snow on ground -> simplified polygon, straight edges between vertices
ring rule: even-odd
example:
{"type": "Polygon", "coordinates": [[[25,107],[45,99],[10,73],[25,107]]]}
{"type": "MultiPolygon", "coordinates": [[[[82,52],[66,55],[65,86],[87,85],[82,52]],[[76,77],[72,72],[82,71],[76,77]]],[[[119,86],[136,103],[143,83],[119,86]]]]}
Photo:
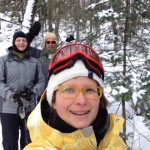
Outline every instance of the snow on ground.
{"type": "MultiPolygon", "coordinates": [[[[130,145],[131,149],[132,150],[150,150],[150,130],[144,125],[143,121],[143,117],[135,115],[134,111],[133,110],[128,104],[127,102],[126,105],[126,114],[127,120],[126,118],[127,128],[127,133],[131,135],[130,136],[127,140],[127,144],[130,145]]],[[[122,109],[120,105],[119,107],[119,103],[114,103],[116,104],[112,104],[108,110],[110,113],[117,113],[118,115],[122,115],[121,112],[122,109]]]]}

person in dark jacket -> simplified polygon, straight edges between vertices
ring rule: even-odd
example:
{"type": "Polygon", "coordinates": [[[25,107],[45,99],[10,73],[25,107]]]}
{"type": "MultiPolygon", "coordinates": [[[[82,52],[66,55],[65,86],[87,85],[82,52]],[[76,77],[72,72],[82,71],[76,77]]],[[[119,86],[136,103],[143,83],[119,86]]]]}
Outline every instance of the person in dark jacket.
{"type": "Polygon", "coordinates": [[[26,144],[25,140],[26,128],[25,122],[26,112],[27,109],[32,107],[35,106],[36,101],[37,97],[41,94],[45,86],[44,77],[42,73],[41,68],[38,64],[38,60],[32,57],[31,58],[30,52],[27,35],[21,31],[17,31],[19,32],[15,32],[13,36],[12,47],[8,54],[5,55],[0,57],[0,116],[2,128],[2,137],[3,141],[2,142],[4,150],[18,150],[19,130],[21,131],[20,144],[20,150],[22,150],[26,144]]]}
{"type": "Polygon", "coordinates": [[[45,78],[45,86],[47,85],[48,79],[48,66],[50,59],[55,51],[57,46],[57,39],[55,34],[51,32],[47,32],[45,36],[43,41],[41,54],[39,59],[39,63],[41,66],[42,71],[45,78]]]}
{"type": "MultiPolygon", "coordinates": [[[[30,51],[30,55],[34,58],[39,58],[41,53],[41,50],[35,47],[33,47],[32,48],[31,43],[35,37],[39,34],[41,27],[41,25],[39,21],[35,21],[34,23],[29,30],[28,34],[27,32],[26,35],[28,43],[28,46],[30,51]]],[[[11,47],[8,47],[8,51],[12,51],[13,50],[13,46],[9,46],[11,47]]]]}

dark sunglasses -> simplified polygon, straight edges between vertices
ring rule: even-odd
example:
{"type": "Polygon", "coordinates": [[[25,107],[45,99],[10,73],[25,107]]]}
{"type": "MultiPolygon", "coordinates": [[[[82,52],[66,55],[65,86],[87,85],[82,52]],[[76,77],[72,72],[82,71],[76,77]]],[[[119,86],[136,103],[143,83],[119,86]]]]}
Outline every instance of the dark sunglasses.
{"type": "Polygon", "coordinates": [[[56,41],[46,41],[46,44],[51,44],[49,43],[53,44],[56,44],[56,41]]]}

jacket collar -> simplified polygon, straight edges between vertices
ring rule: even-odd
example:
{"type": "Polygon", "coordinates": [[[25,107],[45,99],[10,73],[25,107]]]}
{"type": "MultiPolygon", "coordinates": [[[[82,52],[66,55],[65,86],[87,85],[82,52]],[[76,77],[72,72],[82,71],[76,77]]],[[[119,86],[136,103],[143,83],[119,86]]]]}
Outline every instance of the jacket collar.
{"type": "MultiPolygon", "coordinates": [[[[20,60],[21,59],[17,54],[14,50],[13,52],[12,46],[8,48],[8,52],[10,57],[16,59],[16,60],[20,60]]],[[[24,52],[24,57],[23,58],[27,59],[31,57],[30,50],[28,50],[25,54],[24,52]]]]}

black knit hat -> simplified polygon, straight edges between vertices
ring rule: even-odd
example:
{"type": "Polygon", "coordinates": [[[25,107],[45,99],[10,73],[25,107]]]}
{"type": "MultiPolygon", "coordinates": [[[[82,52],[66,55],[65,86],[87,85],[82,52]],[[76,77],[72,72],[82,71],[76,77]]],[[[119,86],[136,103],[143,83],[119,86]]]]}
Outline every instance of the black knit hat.
{"type": "Polygon", "coordinates": [[[27,41],[28,41],[27,37],[25,33],[21,31],[18,31],[14,33],[13,38],[12,45],[13,43],[13,50],[17,52],[24,53],[27,51],[28,47],[27,45],[26,49],[22,52],[17,48],[15,44],[15,40],[19,37],[22,37],[27,39],[27,41]]]}

